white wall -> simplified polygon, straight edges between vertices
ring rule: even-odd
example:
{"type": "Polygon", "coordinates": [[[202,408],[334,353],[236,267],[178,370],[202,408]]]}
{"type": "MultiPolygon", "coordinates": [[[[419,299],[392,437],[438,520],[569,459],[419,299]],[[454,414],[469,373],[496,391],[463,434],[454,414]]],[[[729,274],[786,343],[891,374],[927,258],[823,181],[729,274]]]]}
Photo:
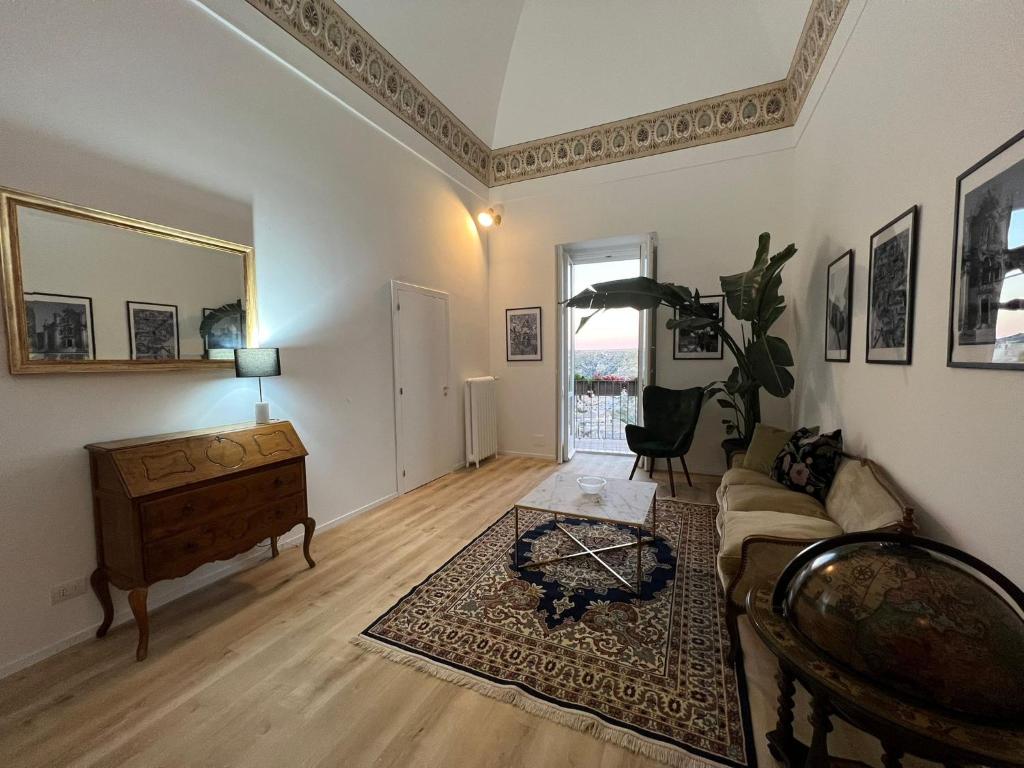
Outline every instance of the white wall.
{"type": "MultiPolygon", "coordinates": [[[[703,165],[596,185],[565,187],[553,179],[546,193],[506,201],[503,222],[490,236],[491,353],[492,373],[499,377],[499,438],[501,451],[554,456],[556,451],[556,280],[555,248],[557,244],[654,231],[659,235],[658,279],[685,284],[710,294],[720,292],[718,277],[747,269],[753,261],[759,232],[771,231],[776,251],[794,240],[790,205],[791,158],[787,150],[755,156],[713,161],[703,165]],[[507,307],[543,306],[544,361],[507,363],[504,351],[504,312],[507,307]]],[[[663,326],[668,314],[660,315],[658,325],[657,383],[675,388],[703,385],[728,375],[733,363],[728,358],[722,361],[672,361],[672,334],[663,326]]],[[[704,411],[688,462],[691,471],[721,472],[725,466],[719,442],[725,437],[719,407],[712,402],[704,411]]],[[[763,394],[764,420],[785,425],[789,423],[789,403],[763,394]]],[[[730,317],[729,329],[738,333],[737,323],[730,317]]],[[[792,297],[792,285],[784,280],[785,292],[792,297]]],[[[785,320],[777,328],[786,335],[785,320]]]]}
{"type": "Polygon", "coordinates": [[[800,354],[796,403],[800,421],[840,424],[849,448],[880,461],[918,504],[925,532],[954,542],[995,565],[1018,583],[1024,583],[1024,563],[1018,550],[1024,531],[1021,503],[1021,436],[1024,432],[1024,375],[1018,372],[953,369],[945,367],[955,180],[960,173],[1024,127],[1024,94],[1019,66],[1024,56],[1024,5],[1017,0],[989,0],[983,3],[869,2],[795,151],[795,206],[801,255],[795,265],[808,300],[797,305],[800,354]],[[909,368],[864,363],[869,237],[872,232],[915,203],[921,206],[913,360],[909,368]],[[849,365],[822,362],[826,265],[847,248],[856,248],[852,356],[849,365]]]}
{"type": "MultiPolygon", "coordinates": [[[[0,82],[0,184],[255,246],[263,343],[282,347],[283,376],[264,387],[276,415],[292,419],[309,450],[310,513],[322,525],[395,492],[391,345],[388,280],[394,277],[451,292],[454,379],[487,373],[487,266],[484,248],[469,213],[480,206],[477,198],[191,3],[116,1],[99,8],[91,3],[48,4],[11,2],[0,7],[0,40],[5,76],[0,82]]],[[[227,373],[12,376],[0,373],[0,626],[0,675],[93,632],[102,614],[91,594],[50,607],[50,585],[89,574],[95,564],[85,442],[227,423],[250,418],[256,387],[227,373]]],[[[218,569],[216,565],[151,591],[151,605],[192,587],[218,569]]],[[[245,7],[247,18],[269,26],[253,9],[245,7]]]]}

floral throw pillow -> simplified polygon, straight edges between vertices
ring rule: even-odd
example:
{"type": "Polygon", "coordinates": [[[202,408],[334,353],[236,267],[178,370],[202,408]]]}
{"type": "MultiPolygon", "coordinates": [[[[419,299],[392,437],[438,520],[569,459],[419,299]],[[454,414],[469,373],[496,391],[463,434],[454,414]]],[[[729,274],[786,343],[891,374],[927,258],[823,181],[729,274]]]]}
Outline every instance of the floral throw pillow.
{"type": "Polygon", "coordinates": [[[807,429],[797,429],[776,458],[772,470],[771,477],[791,490],[807,493],[818,500],[824,502],[839,466],[842,456],[843,447],[841,430],[818,435],[807,429]]]}

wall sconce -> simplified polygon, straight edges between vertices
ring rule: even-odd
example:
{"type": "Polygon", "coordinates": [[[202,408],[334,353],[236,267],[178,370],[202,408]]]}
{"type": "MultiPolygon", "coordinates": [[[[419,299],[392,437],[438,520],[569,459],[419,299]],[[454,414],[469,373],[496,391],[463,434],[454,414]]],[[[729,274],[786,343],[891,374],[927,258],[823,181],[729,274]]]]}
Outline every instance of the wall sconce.
{"type": "Polygon", "coordinates": [[[477,214],[477,222],[484,228],[489,228],[492,226],[500,226],[502,219],[502,206],[495,206],[482,211],[477,214]]]}

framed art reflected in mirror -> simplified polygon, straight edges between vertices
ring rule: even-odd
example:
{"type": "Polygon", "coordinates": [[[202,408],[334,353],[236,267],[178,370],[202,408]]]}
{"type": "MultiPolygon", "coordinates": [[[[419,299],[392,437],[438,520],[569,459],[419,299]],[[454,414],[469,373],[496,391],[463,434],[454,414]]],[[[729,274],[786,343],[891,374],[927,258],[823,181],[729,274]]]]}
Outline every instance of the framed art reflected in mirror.
{"type": "Polygon", "coordinates": [[[257,345],[257,325],[253,247],[12,190],[0,188],[0,259],[9,366],[12,374],[174,370],[232,368],[234,348],[257,345]],[[211,319],[210,307],[220,314],[211,319]]]}
{"type": "Polygon", "coordinates": [[[1024,135],[1022,131],[959,176],[956,185],[956,190],[947,365],[954,367],[1024,370],[1024,135]]]}

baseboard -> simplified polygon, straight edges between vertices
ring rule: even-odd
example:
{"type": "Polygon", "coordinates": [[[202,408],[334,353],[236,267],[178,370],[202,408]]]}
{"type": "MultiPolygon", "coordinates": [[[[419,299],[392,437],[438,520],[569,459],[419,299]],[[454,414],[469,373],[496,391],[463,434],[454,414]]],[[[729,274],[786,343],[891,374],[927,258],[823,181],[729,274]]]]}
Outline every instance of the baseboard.
{"type": "Polygon", "coordinates": [[[505,450],[503,449],[498,451],[498,456],[502,455],[526,457],[545,460],[554,463],[556,460],[555,456],[551,454],[543,454],[528,452],[505,450]]]}
{"type": "MultiPolygon", "coordinates": [[[[252,566],[267,559],[267,549],[257,547],[221,565],[216,569],[193,581],[175,587],[149,605],[150,612],[175,600],[252,566]]],[[[40,649],[0,665],[0,679],[7,677],[64,650],[94,637],[98,621],[40,649]]],[[[397,493],[393,492],[387,495],[356,509],[345,513],[325,522],[318,521],[316,531],[321,532],[328,530],[351,518],[380,506],[397,497],[397,493]]],[[[283,549],[301,544],[304,533],[300,529],[289,533],[279,539],[279,548],[283,549]]],[[[112,628],[133,620],[130,609],[124,608],[115,613],[112,628]]]]}

